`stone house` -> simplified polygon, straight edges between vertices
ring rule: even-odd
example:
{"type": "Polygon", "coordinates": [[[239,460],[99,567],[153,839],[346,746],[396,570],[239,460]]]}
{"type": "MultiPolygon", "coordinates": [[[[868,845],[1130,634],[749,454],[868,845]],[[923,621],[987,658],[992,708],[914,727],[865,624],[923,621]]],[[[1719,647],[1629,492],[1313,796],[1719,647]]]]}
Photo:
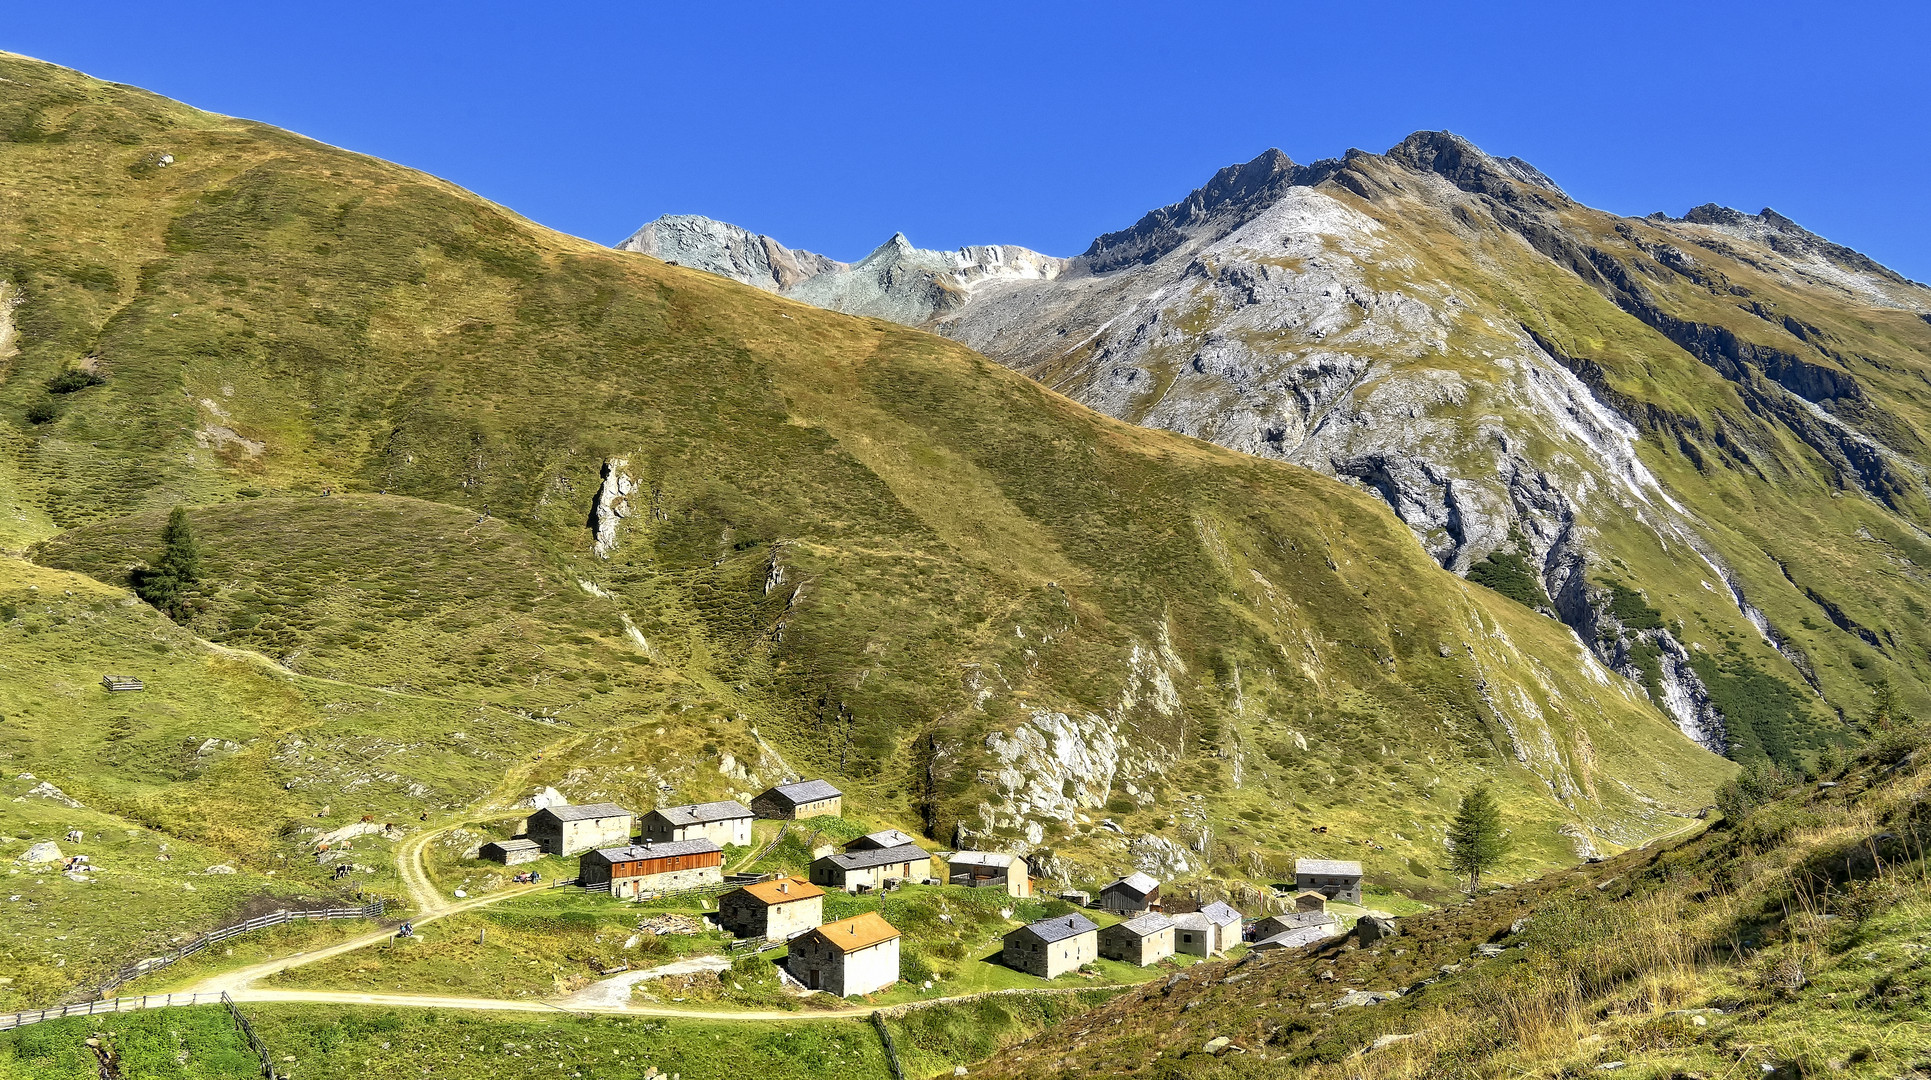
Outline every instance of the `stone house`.
{"type": "Polygon", "coordinates": [[[753,799],[751,807],[756,817],[764,819],[797,820],[826,815],[837,816],[842,810],[842,792],[822,778],[786,784],[775,785],[753,799]]]}
{"type": "Polygon", "coordinates": [[[1258,941],[1284,932],[1312,927],[1322,927],[1334,924],[1336,920],[1325,912],[1296,911],[1288,913],[1267,916],[1257,921],[1247,928],[1247,935],[1251,940],[1258,941]]]}
{"type": "Polygon", "coordinates": [[[644,815],[640,827],[640,838],[656,842],[679,841],[704,838],[721,847],[728,845],[747,846],[751,843],[751,830],[753,815],[750,809],[735,801],[720,801],[660,808],[644,815]]]}
{"type": "Polygon", "coordinates": [[[918,839],[898,829],[885,829],[855,839],[843,845],[846,851],[876,850],[888,848],[919,845],[918,839]]]}
{"type": "Polygon", "coordinates": [[[1016,898],[1030,897],[1032,893],[1029,866],[1022,857],[1004,853],[962,851],[953,853],[945,858],[948,884],[977,888],[988,887],[997,888],[1016,898]]]}
{"type": "Polygon", "coordinates": [[[723,894],[718,901],[718,924],[739,938],[764,938],[770,940],[785,940],[822,924],[823,890],[801,878],[782,877],[772,880],[753,883],[723,894]]]}
{"type": "Polygon", "coordinates": [[[1295,866],[1296,889],[1303,893],[1312,891],[1320,893],[1330,900],[1338,900],[1357,905],[1362,902],[1361,886],[1363,874],[1362,863],[1355,861],[1312,859],[1297,859],[1295,866]]]}
{"type": "Polygon", "coordinates": [[[1301,892],[1294,898],[1295,910],[1299,912],[1315,912],[1326,913],[1327,897],[1322,893],[1314,891],[1301,892]]]}
{"type": "Polygon", "coordinates": [[[1098,926],[1082,915],[1074,914],[1043,919],[1008,932],[1003,939],[1002,962],[1011,968],[1051,980],[1098,958],[1098,926]]]}
{"type": "Polygon", "coordinates": [[[660,843],[649,841],[625,846],[595,849],[582,855],[579,865],[579,885],[585,887],[605,887],[613,897],[628,899],[722,883],[722,851],[708,839],[698,839],[660,843]]]}
{"type": "Polygon", "coordinates": [[[817,927],[791,939],[785,964],[790,974],[808,989],[823,991],[842,997],[873,993],[898,981],[900,933],[875,912],[868,912],[817,927]]]}
{"type": "Polygon", "coordinates": [[[1104,887],[1100,892],[1096,907],[1126,915],[1157,910],[1160,906],[1159,881],[1142,872],[1135,872],[1104,887]]]}
{"type": "Polygon", "coordinates": [[[1205,957],[1223,953],[1240,942],[1242,917],[1239,912],[1223,902],[1216,901],[1203,907],[1200,911],[1175,915],[1172,919],[1175,925],[1175,952],[1205,957]]]}
{"type": "Polygon", "coordinates": [[[1145,912],[1129,920],[1101,929],[1098,935],[1098,952],[1101,957],[1145,967],[1172,956],[1175,950],[1175,923],[1159,913],[1145,912]]]}
{"type": "Polygon", "coordinates": [[[810,882],[825,888],[838,888],[849,892],[880,888],[890,879],[917,881],[927,876],[930,868],[930,854],[915,846],[907,845],[889,848],[833,853],[815,860],[810,867],[810,882]]]}
{"type": "Polygon", "coordinates": [[[546,855],[574,855],[599,847],[625,843],[630,840],[635,819],[633,812],[612,802],[541,808],[529,816],[524,827],[527,838],[537,843],[546,855]]]}
{"type": "Polygon", "coordinates": [[[526,837],[516,838],[485,843],[479,849],[479,857],[486,860],[495,861],[508,866],[534,861],[544,856],[541,844],[526,837]]]}

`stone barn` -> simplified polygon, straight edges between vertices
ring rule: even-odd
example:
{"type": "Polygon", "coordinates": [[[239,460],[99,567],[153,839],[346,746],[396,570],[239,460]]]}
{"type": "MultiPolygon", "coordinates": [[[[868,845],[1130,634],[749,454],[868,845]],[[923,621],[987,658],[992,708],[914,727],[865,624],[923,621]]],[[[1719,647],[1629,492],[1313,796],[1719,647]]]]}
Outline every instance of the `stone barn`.
{"type": "Polygon", "coordinates": [[[1359,905],[1362,901],[1361,887],[1363,875],[1362,863],[1355,861],[1312,859],[1297,859],[1295,866],[1296,889],[1304,893],[1310,891],[1318,892],[1328,899],[1359,905]]]}
{"type": "Polygon", "coordinates": [[[1126,915],[1156,910],[1160,907],[1159,881],[1142,872],[1135,872],[1104,887],[1100,892],[1097,904],[1098,908],[1126,915]]]}
{"type": "Polygon", "coordinates": [[[630,840],[635,819],[634,812],[612,802],[540,808],[527,819],[525,831],[527,838],[537,843],[546,855],[574,855],[600,847],[624,843],[630,840]]]}
{"type": "Polygon", "coordinates": [[[1126,921],[1100,929],[1098,936],[1098,952],[1101,957],[1145,967],[1173,955],[1175,948],[1175,926],[1173,921],[1158,913],[1146,912],[1126,921]]]}
{"type": "Polygon", "coordinates": [[[875,911],[820,926],[791,939],[785,964],[790,974],[808,989],[827,992],[841,997],[869,994],[890,986],[898,980],[900,933],[875,911]]]}
{"type": "Polygon", "coordinates": [[[1082,915],[1074,914],[1043,919],[1011,931],[1003,939],[1002,962],[1012,968],[1047,979],[1052,979],[1098,959],[1098,926],[1082,915]]]}
{"type": "Polygon", "coordinates": [[[645,842],[627,846],[595,849],[582,855],[579,866],[579,885],[586,888],[603,887],[614,897],[628,899],[722,883],[722,851],[706,838],[665,843],[645,842]]]}
{"type": "Polygon", "coordinates": [[[909,845],[889,848],[851,851],[827,855],[816,860],[810,865],[810,881],[824,888],[836,888],[851,892],[882,887],[888,879],[917,882],[927,876],[930,868],[930,854],[920,848],[909,845]]]}
{"type": "Polygon", "coordinates": [[[543,856],[543,850],[536,841],[526,838],[514,838],[482,844],[479,850],[479,857],[486,860],[498,862],[507,866],[535,861],[543,856]]]}
{"type": "Polygon", "coordinates": [[[772,880],[753,883],[723,894],[718,901],[718,924],[739,938],[762,938],[775,941],[788,939],[822,924],[823,890],[800,878],[782,877],[772,880]]]}
{"type": "Polygon", "coordinates": [[[977,888],[990,887],[1004,890],[1010,897],[1023,898],[1032,896],[1029,867],[1023,858],[1009,854],[971,851],[958,851],[945,858],[948,884],[977,888]]]}
{"type": "Polygon", "coordinates": [[[1325,913],[1327,906],[1327,897],[1322,893],[1314,891],[1300,892],[1294,899],[1295,911],[1304,913],[1311,912],[1325,913]]]}
{"type": "Polygon", "coordinates": [[[753,815],[750,809],[735,801],[721,801],[660,808],[645,814],[640,825],[641,839],[659,842],[707,839],[720,847],[728,845],[747,846],[751,843],[751,830],[753,815]]]}
{"type": "Polygon", "coordinates": [[[756,817],[763,819],[796,820],[828,815],[833,816],[840,814],[842,807],[842,792],[822,778],[787,784],[776,785],[754,798],[751,807],[756,817]]]}

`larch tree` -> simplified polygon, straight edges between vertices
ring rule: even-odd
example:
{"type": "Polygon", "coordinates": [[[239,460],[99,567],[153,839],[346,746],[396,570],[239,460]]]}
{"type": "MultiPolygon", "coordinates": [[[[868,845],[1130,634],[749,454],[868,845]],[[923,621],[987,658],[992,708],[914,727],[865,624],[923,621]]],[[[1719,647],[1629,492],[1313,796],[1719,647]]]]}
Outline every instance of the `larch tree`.
{"type": "Polygon", "coordinates": [[[1483,784],[1462,797],[1458,812],[1448,832],[1451,869],[1468,877],[1471,893],[1478,887],[1482,875],[1493,867],[1508,851],[1510,844],[1503,822],[1500,808],[1488,786],[1483,784]]]}

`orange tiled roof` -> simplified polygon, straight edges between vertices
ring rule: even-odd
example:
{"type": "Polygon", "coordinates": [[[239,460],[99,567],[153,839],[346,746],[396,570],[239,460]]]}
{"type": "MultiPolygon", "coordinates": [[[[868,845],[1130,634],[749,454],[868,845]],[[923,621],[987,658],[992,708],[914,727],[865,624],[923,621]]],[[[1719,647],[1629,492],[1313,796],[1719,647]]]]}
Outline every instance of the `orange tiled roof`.
{"type": "Polygon", "coordinates": [[[811,933],[818,935],[842,952],[850,952],[884,942],[899,937],[901,933],[875,912],[868,912],[850,918],[822,925],[811,933]]]}
{"type": "Polygon", "coordinates": [[[780,904],[824,895],[822,890],[804,879],[796,877],[784,877],[745,885],[742,890],[765,904],[780,904]]]}

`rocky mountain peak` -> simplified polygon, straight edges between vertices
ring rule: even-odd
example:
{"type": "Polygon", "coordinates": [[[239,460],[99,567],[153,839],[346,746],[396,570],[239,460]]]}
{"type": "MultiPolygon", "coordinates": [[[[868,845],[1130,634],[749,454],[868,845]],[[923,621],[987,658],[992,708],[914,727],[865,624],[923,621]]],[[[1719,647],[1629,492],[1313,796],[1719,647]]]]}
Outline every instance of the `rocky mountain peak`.
{"type": "Polygon", "coordinates": [[[620,250],[640,252],[674,264],[709,271],[767,291],[783,291],[817,275],[844,269],[847,265],[809,251],[790,249],[768,237],[732,224],[697,215],[661,215],[615,246],[620,250]]]}
{"type": "Polygon", "coordinates": [[[1462,137],[1446,131],[1420,131],[1412,134],[1387,152],[1386,157],[1420,171],[1435,172],[1465,191],[1513,202],[1518,197],[1514,184],[1525,183],[1561,194],[1562,190],[1545,174],[1527,162],[1515,157],[1496,159],[1462,137]]]}
{"type": "Polygon", "coordinates": [[[1271,148],[1250,161],[1221,168],[1207,183],[1179,202],[1149,212],[1132,227],[1099,236],[1081,257],[1089,270],[1101,272],[1154,262],[1209,225],[1231,227],[1272,202],[1281,190],[1301,182],[1300,169],[1283,151],[1271,148]]]}

